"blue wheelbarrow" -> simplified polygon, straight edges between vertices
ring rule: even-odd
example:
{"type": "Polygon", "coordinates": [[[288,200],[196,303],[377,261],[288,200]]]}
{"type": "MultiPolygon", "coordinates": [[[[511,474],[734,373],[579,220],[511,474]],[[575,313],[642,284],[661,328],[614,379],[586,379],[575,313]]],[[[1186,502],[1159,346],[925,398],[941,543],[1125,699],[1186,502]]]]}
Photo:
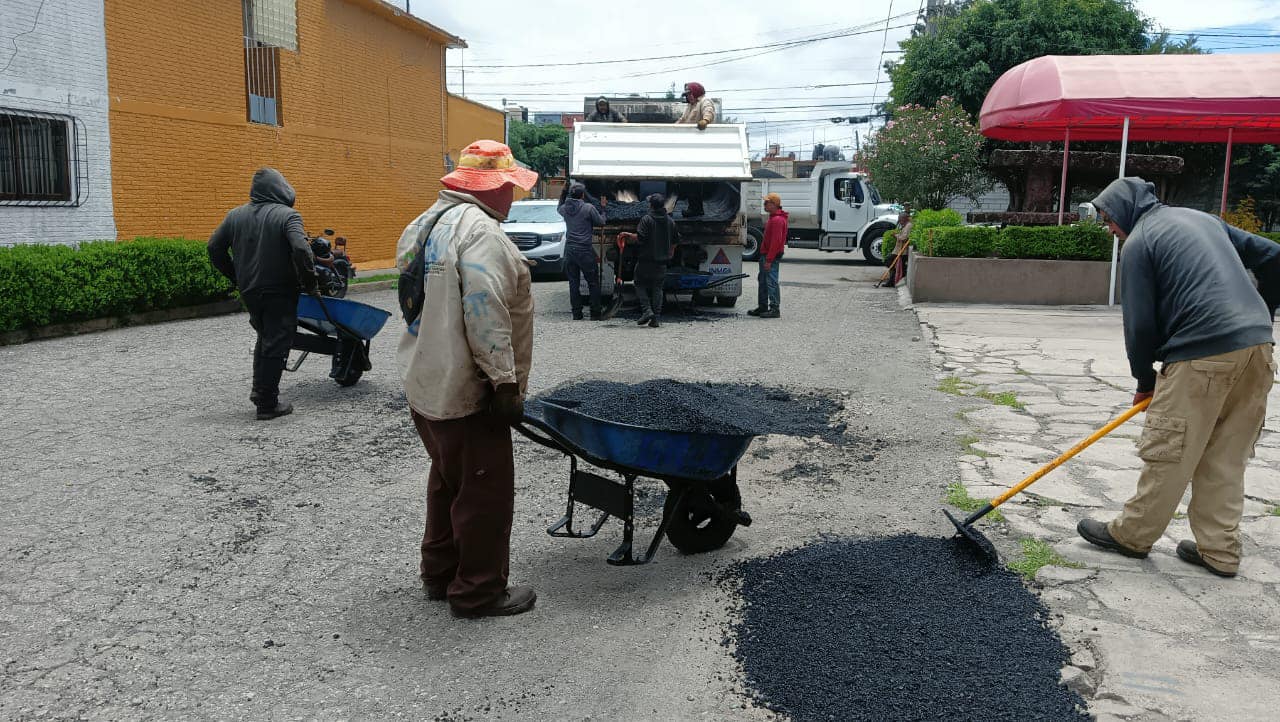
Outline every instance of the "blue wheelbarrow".
{"type": "Polygon", "coordinates": [[[752,518],[742,510],[737,478],[737,464],[755,436],[674,432],[607,421],[579,412],[580,402],[544,398],[532,401],[522,424],[515,425],[518,432],[536,443],[569,456],[570,474],[566,514],[546,531],[555,537],[588,538],[596,534],[611,515],[623,521],[623,542],[607,559],[608,564],[621,566],[645,564],[652,560],[664,534],[679,551],[688,554],[712,551],[723,546],[739,526],[749,526],[752,518]],[[662,481],[668,486],[659,527],[645,552],[638,557],[633,551],[635,482],[639,476],[662,481]],[[586,530],[574,529],[575,507],[578,503],[602,512],[586,530]],[[615,472],[621,477],[621,482],[578,468],[580,459],[598,468],[615,472]]]}
{"type": "Polygon", "coordinates": [[[285,367],[288,371],[295,372],[310,353],[314,353],[332,356],[330,375],[340,386],[353,386],[371,366],[369,353],[370,341],[382,328],[391,314],[376,307],[342,298],[300,295],[297,308],[298,328],[294,335],[291,348],[301,352],[296,360],[285,367]]]}

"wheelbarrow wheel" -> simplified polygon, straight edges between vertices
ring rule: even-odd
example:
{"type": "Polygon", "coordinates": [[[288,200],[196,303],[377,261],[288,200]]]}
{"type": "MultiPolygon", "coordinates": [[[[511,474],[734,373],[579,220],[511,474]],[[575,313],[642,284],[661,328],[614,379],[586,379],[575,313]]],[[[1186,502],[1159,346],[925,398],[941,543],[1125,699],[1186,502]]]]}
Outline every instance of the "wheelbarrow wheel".
{"type": "Polygon", "coordinates": [[[345,387],[349,387],[357,383],[361,378],[364,370],[357,367],[352,369],[346,374],[335,377],[335,382],[340,386],[345,387]]]}
{"type": "Polygon", "coordinates": [[[738,524],[722,507],[708,491],[693,488],[682,495],[675,488],[668,493],[664,506],[664,513],[670,521],[666,533],[668,539],[677,549],[686,554],[702,553],[721,548],[733,534],[738,524]]]}

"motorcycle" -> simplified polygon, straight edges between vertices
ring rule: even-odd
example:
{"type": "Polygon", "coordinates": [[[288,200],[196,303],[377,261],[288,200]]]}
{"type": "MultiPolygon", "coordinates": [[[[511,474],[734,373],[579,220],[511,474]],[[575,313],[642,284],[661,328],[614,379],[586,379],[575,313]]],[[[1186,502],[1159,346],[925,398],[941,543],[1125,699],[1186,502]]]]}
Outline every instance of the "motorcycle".
{"type": "Polygon", "coordinates": [[[325,228],[322,234],[308,238],[315,261],[315,267],[318,284],[321,295],[339,298],[345,298],[350,281],[355,275],[355,268],[346,253],[346,239],[340,236],[336,237],[331,245],[329,238],[334,236],[334,230],[325,228]]]}

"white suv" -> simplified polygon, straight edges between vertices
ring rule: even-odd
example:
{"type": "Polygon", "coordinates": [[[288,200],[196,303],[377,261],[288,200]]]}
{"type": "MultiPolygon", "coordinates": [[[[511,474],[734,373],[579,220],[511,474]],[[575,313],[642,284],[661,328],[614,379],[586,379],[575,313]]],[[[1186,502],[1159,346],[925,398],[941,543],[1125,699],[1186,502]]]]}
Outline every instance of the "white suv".
{"type": "Polygon", "coordinates": [[[564,241],[566,226],[557,209],[558,202],[554,200],[527,200],[514,202],[501,228],[526,258],[537,263],[530,271],[537,276],[558,276],[564,273],[564,241]]]}

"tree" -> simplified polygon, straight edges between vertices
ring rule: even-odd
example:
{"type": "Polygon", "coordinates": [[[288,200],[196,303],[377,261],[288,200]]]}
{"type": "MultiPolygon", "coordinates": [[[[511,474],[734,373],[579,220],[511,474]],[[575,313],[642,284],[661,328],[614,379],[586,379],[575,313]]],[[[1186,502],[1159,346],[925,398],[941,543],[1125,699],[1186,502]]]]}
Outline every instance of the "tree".
{"type": "Polygon", "coordinates": [[[1239,197],[1250,197],[1255,203],[1256,213],[1264,228],[1271,228],[1280,222],[1280,147],[1273,145],[1240,145],[1235,148],[1232,165],[1230,186],[1232,195],[1239,197]]]}
{"type": "Polygon", "coordinates": [[[1206,54],[1206,50],[1198,46],[1198,36],[1190,35],[1181,41],[1172,40],[1168,31],[1162,30],[1151,38],[1144,52],[1148,54],[1206,54]]]}
{"type": "Polygon", "coordinates": [[[930,31],[914,36],[899,44],[904,53],[899,61],[889,66],[892,104],[931,106],[945,96],[953,97],[973,118],[977,116],[987,92],[1002,73],[1028,60],[1045,55],[1070,55],[1143,52],[1149,44],[1145,34],[1149,24],[1124,0],[973,0],[960,4],[958,11],[930,19],[930,31]]]}
{"type": "Polygon", "coordinates": [[[569,153],[569,133],[559,124],[537,125],[514,120],[510,124],[508,135],[508,144],[515,158],[537,172],[543,178],[558,176],[560,172],[567,165],[569,153]]]}
{"type": "Polygon", "coordinates": [[[975,198],[990,188],[990,181],[982,170],[981,155],[984,138],[963,109],[950,97],[942,97],[933,108],[906,104],[897,108],[895,118],[864,144],[855,162],[865,168],[884,196],[917,208],[942,209],[953,199],[961,197],[975,198]]]}

